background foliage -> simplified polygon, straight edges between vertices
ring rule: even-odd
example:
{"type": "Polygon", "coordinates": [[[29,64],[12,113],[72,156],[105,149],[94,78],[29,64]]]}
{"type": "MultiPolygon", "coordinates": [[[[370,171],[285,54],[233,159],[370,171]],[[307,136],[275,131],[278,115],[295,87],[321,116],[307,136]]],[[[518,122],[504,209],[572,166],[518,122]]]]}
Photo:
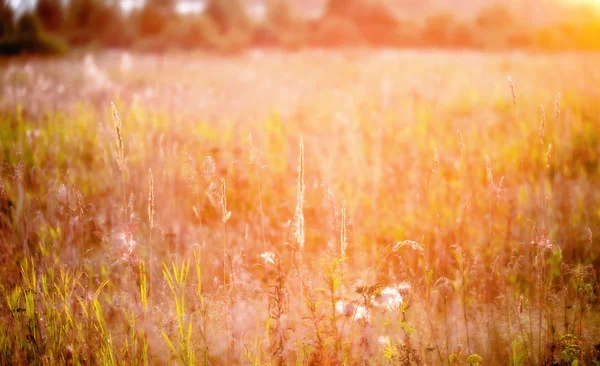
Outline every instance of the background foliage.
{"type": "Polygon", "coordinates": [[[429,14],[416,18],[401,6],[392,7],[388,1],[334,0],[327,2],[323,13],[317,18],[302,16],[289,0],[266,0],[266,16],[258,18],[252,17],[241,0],[208,0],[204,11],[198,14],[182,14],[176,11],[176,0],[148,0],[142,8],[124,14],[118,2],[99,0],[72,0],[65,4],[62,0],[39,0],[31,13],[19,13],[18,18],[36,18],[42,27],[35,42],[40,44],[38,50],[30,37],[21,37],[15,23],[19,23],[8,4],[8,0],[2,0],[1,22],[2,54],[44,51],[64,52],[63,43],[76,47],[127,48],[150,51],[202,48],[222,52],[235,52],[251,47],[280,47],[288,49],[317,46],[324,47],[371,46],[448,48],[490,50],[513,49],[546,50],[599,50],[600,44],[597,35],[600,28],[600,14],[591,2],[587,6],[574,2],[551,7],[552,2],[536,3],[536,14],[554,11],[555,15],[542,22],[535,21],[506,2],[493,2],[481,7],[473,16],[466,16],[450,8],[434,8],[429,14]]]}

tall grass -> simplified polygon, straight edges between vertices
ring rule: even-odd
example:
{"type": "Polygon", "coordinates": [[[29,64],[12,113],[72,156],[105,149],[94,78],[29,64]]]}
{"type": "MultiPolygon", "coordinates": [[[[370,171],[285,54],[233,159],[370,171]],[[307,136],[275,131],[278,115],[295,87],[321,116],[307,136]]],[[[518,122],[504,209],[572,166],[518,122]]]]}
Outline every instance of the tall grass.
{"type": "Polygon", "coordinates": [[[315,51],[288,55],[258,53],[217,60],[205,58],[183,62],[175,56],[164,57],[162,73],[154,57],[135,57],[136,66],[127,74],[113,72],[119,60],[108,54],[98,58],[97,67],[114,80],[94,87],[77,60],[32,61],[3,73],[7,92],[0,102],[0,364],[279,364],[441,364],[569,365],[599,362],[598,253],[594,236],[599,226],[598,111],[593,86],[600,81],[594,55],[538,56],[415,54],[365,52],[323,53],[315,51]],[[554,119],[543,110],[554,102],[554,119]]]}

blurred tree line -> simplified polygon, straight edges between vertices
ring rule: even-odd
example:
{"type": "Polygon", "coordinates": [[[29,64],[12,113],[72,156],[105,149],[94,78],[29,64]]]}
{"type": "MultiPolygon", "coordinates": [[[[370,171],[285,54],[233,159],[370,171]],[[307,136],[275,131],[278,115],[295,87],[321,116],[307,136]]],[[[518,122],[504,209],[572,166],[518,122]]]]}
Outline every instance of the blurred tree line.
{"type": "Polygon", "coordinates": [[[235,52],[252,46],[294,49],[306,47],[372,46],[483,49],[497,50],[518,48],[552,50],[600,50],[600,19],[596,13],[582,8],[561,15],[561,21],[550,24],[536,25],[514,14],[506,3],[500,1],[484,8],[472,19],[460,19],[452,11],[432,14],[422,21],[416,21],[399,13],[400,9],[393,9],[384,0],[329,0],[323,15],[316,19],[299,16],[295,11],[291,0],[266,0],[266,15],[260,19],[251,17],[242,0],[206,0],[206,7],[202,13],[182,14],[176,11],[177,0],[146,0],[143,7],[124,13],[119,0],[38,0],[33,10],[17,16],[6,0],[0,0],[0,54],[16,54],[24,52],[65,52],[67,47],[128,48],[158,52],[180,49],[202,48],[223,52],[235,52]]]}

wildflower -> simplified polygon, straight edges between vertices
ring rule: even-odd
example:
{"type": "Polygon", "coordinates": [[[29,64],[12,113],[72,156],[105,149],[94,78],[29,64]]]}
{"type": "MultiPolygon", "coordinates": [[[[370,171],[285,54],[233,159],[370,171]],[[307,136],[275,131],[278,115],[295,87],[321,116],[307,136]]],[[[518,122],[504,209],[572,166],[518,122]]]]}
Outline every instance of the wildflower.
{"type": "Polygon", "coordinates": [[[390,287],[385,287],[380,295],[381,300],[383,300],[390,307],[397,307],[401,304],[403,299],[401,294],[400,294],[398,289],[390,287]]]}
{"type": "Polygon", "coordinates": [[[121,236],[126,253],[131,254],[136,244],[136,242],[133,238],[133,236],[127,233],[123,233],[121,236]]]}
{"type": "Polygon", "coordinates": [[[66,362],[68,365],[72,363],[73,354],[73,350],[71,345],[68,345],[65,349],[65,354],[64,354],[66,361],[66,362]]]}
{"type": "Polygon", "coordinates": [[[68,190],[65,184],[61,184],[61,185],[58,190],[57,197],[58,201],[61,203],[66,203],[68,198],[68,190]]]}
{"type": "Polygon", "coordinates": [[[367,308],[363,306],[357,305],[340,300],[335,303],[335,309],[337,313],[347,317],[352,317],[353,320],[356,321],[364,319],[364,320],[368,321],[369,317],[367,308]]]}
{"type": "Polygon", "coordinates": [[[378,339],[378,343],[383,346],[387,346],[390,345],[391,342],[389,337],[387,336],[379,336],[378,339]]]}
{"type": "Polygon", "coordinates": [[[363,295],[364,296],[377,296],[381,293],[383,286],[381,283],[377,283],[373,285],[358,285],[355,290],[358,293],[363,295]]]}
{"type": "Polygon", "coordinates": [[[356,306],[354,313],[353,320],[357,321],[362,319],[367,320],[368,320],[368,312],[365,306],[356,306]]]}
{"type": "Polygon", "coordinates": [[[261,254],[261,256],[265,261],[265,265],[267,263],[275,264],[274,257],[275,259],[275,255],[272,251],[268,251],[261,254]]]}
{"type": "Polygon", "coordinates": [[[85,56],[83,64],[84,74],[87,80],[89,85],[93,88],[98,89],[105,89],[111,86],[111,83],[106,73],[103,72],[96,64],[94,59],[92,55],[89,54],[85,56]]]}
{"type": "Polygon", "coordinates": [[[394,311],[399,309],[403,302],[403,298],[402,293],[407,291],[410,286],[406,284],[399,284],[399,285],[390,287],[386,287],[377,295],[372,297],[372,301],[375,306],[382,308],[386,310],[394,311]]]}
{"type": "Polygon", "coordinates": [[[350,316],[352,313],[352,304],[340,300],[335,303],[335,309],[337,313],[346,316],[350,316]]]}

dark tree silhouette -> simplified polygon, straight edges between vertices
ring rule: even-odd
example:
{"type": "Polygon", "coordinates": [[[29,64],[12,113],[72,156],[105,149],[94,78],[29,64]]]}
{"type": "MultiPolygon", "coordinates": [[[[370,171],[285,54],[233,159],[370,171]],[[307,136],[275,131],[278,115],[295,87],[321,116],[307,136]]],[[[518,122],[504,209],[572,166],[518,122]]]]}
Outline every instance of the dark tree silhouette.
{"type": "Polygon", "coordinates": [[[53,32],[57,32],[61,30],[63,26],[65,18],[65,10],[63,4],[61,0],[38,0],[35,9],[35,13],[38,18],[41,22],[45,30],[53,32]]]}

